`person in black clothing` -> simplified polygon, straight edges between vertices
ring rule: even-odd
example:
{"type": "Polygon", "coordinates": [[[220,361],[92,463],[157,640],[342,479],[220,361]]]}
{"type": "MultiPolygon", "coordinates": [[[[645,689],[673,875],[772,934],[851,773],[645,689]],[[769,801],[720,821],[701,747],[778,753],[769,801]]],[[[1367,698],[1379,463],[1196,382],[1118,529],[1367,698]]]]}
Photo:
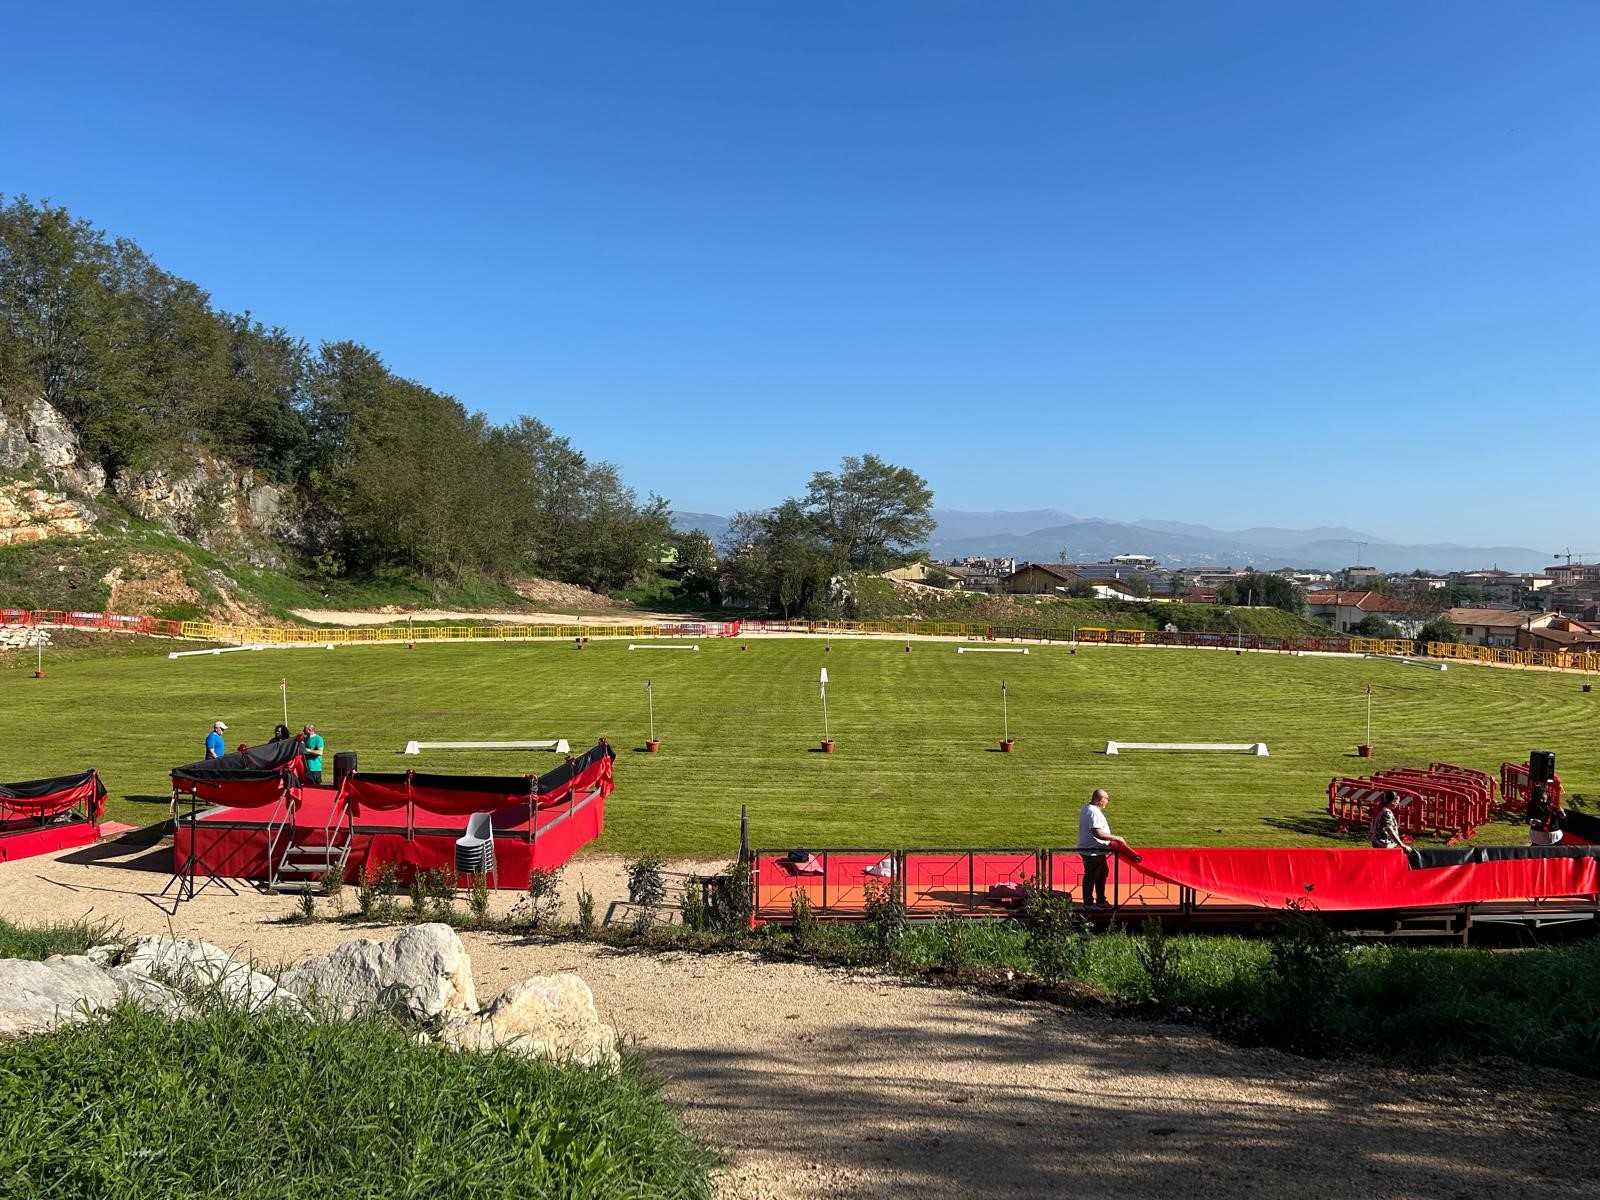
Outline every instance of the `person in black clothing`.
{"type": "Polygon", "coordinates": [[[286,725],[280,723],[276,726],[272,735],[268,742],[272,743],[293,740],[294,736],[290,732],[286,725]]]}
{"type": "Polygon", "coordinates": [[[1532,788],[1527,811],[1531,846],[1549,846],[1559,844],[1563,838],[1562,821],[1563,815],[1559,800],[1549,795],[1545,785],[1537,784],[1532,788]]]}

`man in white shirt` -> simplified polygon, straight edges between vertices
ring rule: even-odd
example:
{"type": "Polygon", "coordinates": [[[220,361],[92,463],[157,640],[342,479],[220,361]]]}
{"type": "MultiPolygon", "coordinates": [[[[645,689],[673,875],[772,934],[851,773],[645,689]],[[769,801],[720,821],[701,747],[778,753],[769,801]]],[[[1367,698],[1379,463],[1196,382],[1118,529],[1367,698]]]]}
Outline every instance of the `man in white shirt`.
{"type": "Polygon", "coordinates": [[[1115,845],[1127,846],[1125,840],[1113,834],[1103,811],[1110,797],[1105,789],[1095,789],[1089,802],[1080,810],[1078,844],[1084,866],[1083,883],[1083,901],[1086,906],[1107,906],[1105,886],[1109,872],[1109,855],[1115,845]]]}

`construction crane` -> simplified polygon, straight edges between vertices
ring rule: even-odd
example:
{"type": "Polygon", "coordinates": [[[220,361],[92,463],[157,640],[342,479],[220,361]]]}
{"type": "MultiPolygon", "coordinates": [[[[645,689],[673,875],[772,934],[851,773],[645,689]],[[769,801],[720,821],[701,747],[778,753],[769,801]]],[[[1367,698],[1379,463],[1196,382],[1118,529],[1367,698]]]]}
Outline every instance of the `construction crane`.
{"type": "Polygon", "coordinates": [[[1573,553],[1568,547],[1565,551],[1553,552],[1552,558],[1565,558],[1566,565],[1570,566],[1574,557],[1578,559],[1581,566],[1585,558],[1600,556],[1600,551],[1573,553]]]}

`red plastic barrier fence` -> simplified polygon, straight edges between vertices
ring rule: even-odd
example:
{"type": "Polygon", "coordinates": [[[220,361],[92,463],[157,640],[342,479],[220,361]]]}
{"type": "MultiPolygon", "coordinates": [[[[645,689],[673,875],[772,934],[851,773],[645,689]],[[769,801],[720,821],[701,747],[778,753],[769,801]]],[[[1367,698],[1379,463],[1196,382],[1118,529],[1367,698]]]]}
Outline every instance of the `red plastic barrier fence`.
{"type": "MultiPolygon", "coordinates": [[[[1502,763],[1500,770],[1500,802],[1502,810],[1517,814],[1526,813],[1531,792],[1528,762],[1514,763],[1502,763]]],[[[1547,795],[1559,805],[1563,794],[1560,776],[1556,775],[1554,781],[1546,786],[1547,795]]]]}

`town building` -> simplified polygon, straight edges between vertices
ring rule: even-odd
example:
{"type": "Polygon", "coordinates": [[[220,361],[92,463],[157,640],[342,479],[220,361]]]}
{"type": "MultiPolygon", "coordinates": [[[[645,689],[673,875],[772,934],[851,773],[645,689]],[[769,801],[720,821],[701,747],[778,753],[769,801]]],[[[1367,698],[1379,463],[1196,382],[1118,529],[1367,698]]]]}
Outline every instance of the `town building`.
{"type": "Polygon", "coordinates": [[[1309,593],[1307,597],[1308,616],[1340,633],[1348,633],[1368,617],[1376,617],[1394,624],[1400,629],[1402,636],[1410,636],[1424,623],[1413,615],[1408,615],[1407,606],[1395,597],[1372,591],[1348,590],[1328,590],[1309,593]]]}
{"type": "Polygon", "coordinates": [[[1516,648],[1519,644],[1519,634],[1545,628],[1557,619],[1556,614],[1525,610],[1502,609],[1483,607],[1459,607],[1446,610],[1442,617],[1460,629],[1462,642],[1472,645],[1500,648],[1516,648]]]}

